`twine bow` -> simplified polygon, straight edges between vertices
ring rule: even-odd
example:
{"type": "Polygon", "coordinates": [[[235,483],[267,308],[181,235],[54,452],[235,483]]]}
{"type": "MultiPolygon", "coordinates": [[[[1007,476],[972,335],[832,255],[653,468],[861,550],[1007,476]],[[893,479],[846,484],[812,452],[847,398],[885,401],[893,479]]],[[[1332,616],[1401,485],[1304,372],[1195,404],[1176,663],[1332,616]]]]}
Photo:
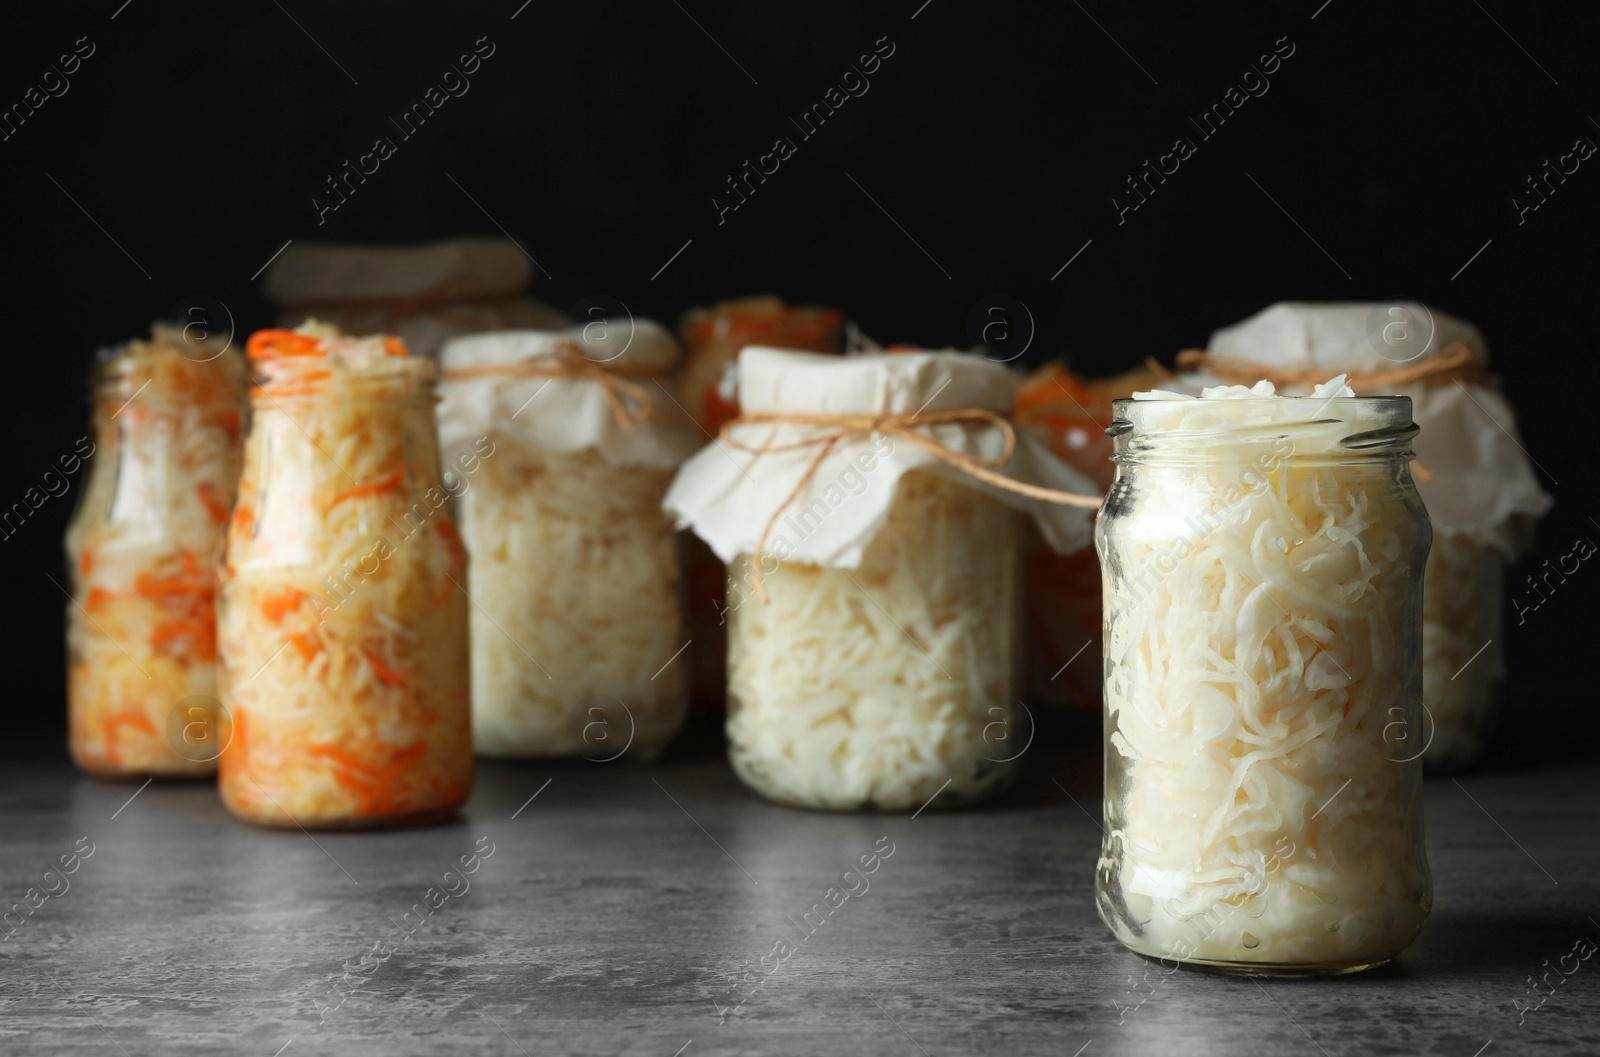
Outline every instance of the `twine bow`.
{"type": "Polygon", "coordinates": [[[626,373],[652,374],[657,372],[636,370],[627,371],[590,358],[573,342],[564,340],[555,344],[548,352],[515,363],[453,369],[442,372],[441,379],[451,381],[488,377],[543,377],[586,380],[598,386],[619,427],[628,433],[652,416],[653,403],[646,388],[621,376],[626,373]]]}
{"type": "Polygon", "coordinates": [[[756,542],[751,581],[763,605],[769,601],[760,567],[766,543],[778,518],[798,497],[817,472],[825,458],[839,442],[855,435],[878,433],[909,442],[944,463],[995,487],[1041,501],[1092,509],[1101,506],[1101,497],[1075,494],[1017,481],[995,471],[1013,459],[1017,442],[1015,428],[1007,418],[991,410],[974,408],[912,413],[849,413],[765,412],[747,413],[722,425],[721,439],[730,446],[756,455],[817,447],[817,451],[790,492],[769,517],[756,542]],[[955,423],[999,429],[1004,439],[1004,451],[998,456],[984,457],[958,451],[922,432],[920,428],[955,423]],[[748,445],[734,437],[735,428],[766,424],[816,427],[818,433],[801,440],[785,444],[748,445]]]}
{"type": "MultiPolygon", "coordinates": [[[[1177,366],[1184,371],[1205,371],[1226,382],[1249,384],[1265,379],[1278,387],[1308,388],[1328,380],[1329,367],[1281,367],[1240,358],[1219,356],[1202,349],[1188,349],[1177,353],[1177,366]]],[[[1347,372],[1347,384],[1358,393],[1390,388],[1422,381],[1435,382],[1465,375],[1473,365],[1474,353],[1466,343],[1458,341],[1445,346],[1437,356],[1401,366],[1365,371],[1347,372]]]]}

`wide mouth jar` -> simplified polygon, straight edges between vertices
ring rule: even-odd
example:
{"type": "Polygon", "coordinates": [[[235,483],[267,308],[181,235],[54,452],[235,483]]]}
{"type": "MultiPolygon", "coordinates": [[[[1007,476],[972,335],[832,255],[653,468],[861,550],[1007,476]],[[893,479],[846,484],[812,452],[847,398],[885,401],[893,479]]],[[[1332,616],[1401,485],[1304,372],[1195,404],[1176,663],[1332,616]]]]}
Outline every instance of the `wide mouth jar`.
{"type": "Polygon", "coordinates": [[[1414,457],[1411,445],[1419,430],[1412,418],[1412,400],[1406,396],[1376,397],[1262,397],[1239,399],[1121,399],[1113,402],[1114,420],[1106,432],[1116,444],[1112,460],[1120,465],[1156,462],[1167,465],[1194,464],[1249,455],[1253,449],[1273,449],[1279,461],[1303,464],[1339,463],[1375,459],[1407,461],[1414,457]]]}

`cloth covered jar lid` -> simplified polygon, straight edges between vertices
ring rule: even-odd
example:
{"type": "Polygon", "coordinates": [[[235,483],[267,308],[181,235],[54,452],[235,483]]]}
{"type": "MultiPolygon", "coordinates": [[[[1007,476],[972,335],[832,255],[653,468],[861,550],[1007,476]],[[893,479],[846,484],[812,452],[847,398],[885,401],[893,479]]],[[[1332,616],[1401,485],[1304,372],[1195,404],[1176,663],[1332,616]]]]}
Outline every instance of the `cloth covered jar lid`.
{"type": "Polygon", "coordinates": [[[439,425],[442,448],[452,452],[493,431],[538,448],[564,454],[593,448],[613,465],[675,469],[698,445],[697,433],[672,390],[671,372],[680,354],[673,335],[655,321],[636,319],[547,331],[503,331],[450,339],[442,348],[439,425]]]}
{"type": "MultiPolygon", "coordinates": [[[[1081,549],[1090,541],[1089,511],[1022,495],[988,484],[900,436],[863,430],[842,436],[829,447],[808,479],[807,470],[835,429],[825,424],[760,421],[762,414],[931,416],[934,424],[910,426],[954,454],[994,460],[1005,453],[1005,435],[998,426],[976,419],[941,421],[940,412],[984,411],[1008,417],[1015,404],[1017,379],[1006,367],[972,353],[924,352],[844,357],[752,346],[739,353],[738,371],[741,414],[758,420],[735,425],[731,443],[718,439],[685,462],[663,503],[681,527],[691,527],[725,563],[754,552],[774,510],[826,512],[825,516],[808,518],[804,535],[779,520],[765,541],[765,551],[781,559],[828,567],[858,568],[865,548],[886,522],[900,477],[912,470],[931,472],[979,490],[1032,516],[1047,542],[1062,554],[1081,549]]],[[[1093,482],[1052,455],[1039,441],[1019,431],[1012,458],[994,471],[1018,483],[1097,497],[1093,482]]]]}
{"type": "MultiPolygon", "coordinates": [[[[1474,325],[1417,302],[1360,302],[1338,303],[1280,302],[1212,334],[1207,351],[1213,356],[1287,369],[1315,368],[1327,373],[1348,372],[1358,395],[1407,395],[1413,399],[1413,416],[1421,431],[1413,446],[1422,469],[1415,478],[1436,532],[1467,535],[1514,555],[1519,540],[1511,519],[1542,516],[1553,503],[1538,482],[1536,468],[1523,448],[1513,407],[1487,372],[1488,346],[1474,325]],[[1397,369],[1421,368],[1449,353],[1453,346],[1464,346],[1471,352],[1465,370],[1443,371],[1398,384],[1378,383],[1382,391],[1361,385],[1363,372],[1379,378],[1397,369]]],[[[1162,386],[1196,391],[1219,382],[1215,376],[1202,369],[1162,386]]]]}

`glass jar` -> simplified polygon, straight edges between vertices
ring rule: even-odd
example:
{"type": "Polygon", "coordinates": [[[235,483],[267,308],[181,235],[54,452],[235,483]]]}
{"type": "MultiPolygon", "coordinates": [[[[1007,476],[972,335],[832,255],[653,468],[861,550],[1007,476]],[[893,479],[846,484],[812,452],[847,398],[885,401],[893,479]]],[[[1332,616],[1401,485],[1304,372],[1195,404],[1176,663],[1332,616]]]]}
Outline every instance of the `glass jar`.
{"type": "Polygon", "coordinates": [[[1408,397],[1332,398],[1118,401],[1113,425],[1118,473],[1095,532],[1105,576],[1105,839],[1095,882],[1100,915],[1124,944],[1147,957],[1254,975],[1329,974],[1364,969],[1390,960],[1416,936],[1431,906],[1431,880],[1423,845],[1421,778],[1422,577],[1432,532],[1408,469],[1414,427],[1408,397]]]}
{"type": "Polygon", "coordinates": [[[1480,762],[1486,751],[1503,694],[1506,669],[1502,631],[1506,558],[1496,546],[1467,535],[1436,532],[1427,565],[1424,587],[1423,634],[1423,699],[1426,715],[1425,728],[1415,750],[1422,753],[1427,772],[1441,774],[1468,769],[1480,762]]]}
{"type": "Polygon", "coordinates": [[[74,596],[67,610],[69,748],[79,767],[99,775],[206,775],[216,770],[216,665],[213,563],[233,499],[239,466],[244,407],[244,358],[219,343],[190,344],[180,332],[157,328],[151,339],[120,348],[98,365],[92,381],[92,465],[64,539],[74,596]]]}
{"type": "Polygon", "coordinates": [[[501,332],[454,339],[445,346],[441,433],[446,454],[463,475],[459,506],[463,536],[473,559],[471,571],[473,738],[480,755],[509,758],[581,757],[597,762],[650,760],[661,753],[682,725],[688,701],[677,535],[661,504],[679,462],[696,446],[687,417],[649,380],[667,377],[679,353],[667,330],[643,319],[557,331],[501,332]]]}
{"type": "Polygon", "coordinates": [[[804,808],[917,810],[938,795],[935,807],[975,801],[999,789],[1013,775],[1016,745],[1027,737],[1028,723],[1016,714],[1020,663],[1019,512],[967,485],[930,472],[910,471],[900,479],[883,526],[865,547],[859,568],[826,568],[767,556],[761,570],[769,603],[754,594],[749,554],[730,564],[727,734],[731,764],[744,783],[774,802],[804,808]]]}
{"type": "Polygon", "coordinates": [[[415,822],[447,815],[467,798],[472,778],[465,553],[449,511],[434,428],[434,366],[391,339],[344,339],[326,327],[307,325],[299,331],[259,331],[249,342],[258,377],[237,507],[230,523],[220,575],[218,627],[226,717],[219,777],[222,798],[233,814],[266,826],[366,826],[415,822]]]}

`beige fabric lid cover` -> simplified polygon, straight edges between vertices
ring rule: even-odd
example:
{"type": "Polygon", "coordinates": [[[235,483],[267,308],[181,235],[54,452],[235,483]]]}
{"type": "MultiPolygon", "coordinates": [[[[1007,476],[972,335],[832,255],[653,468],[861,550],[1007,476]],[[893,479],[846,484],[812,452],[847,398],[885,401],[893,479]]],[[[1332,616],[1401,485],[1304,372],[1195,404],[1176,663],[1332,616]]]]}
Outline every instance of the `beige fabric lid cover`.
{"type": "Polygon", "coordinates": [[[350,301],[387,300],[439,300],[516,295],[534,278],[531,264],[511,241],[491,238],[460,238],[413,246],[391,246],[309,242],[292,244],[268,267],[262,286],[267,297],[284,306],[350,301]]]}
{"type": "Polygon", "coordinates": [[[679,357],[678,343],[666,329],[651,320],[635,319],[631,328],[620,323],[602,328],[577,326],[558,331],[505,331],[454,338],[445,343],[440,358],[445,378],[440,386],[439,426],[441,445],[446,454],[461,450],[492,431],[543,450],[564,453],[595,449],[612,465],[674,469],[699,446],[699,435],[672,393],[669,373],[679,357]],[[510,365],[550,357],[557,346],[575,346],[591,359],[618,372],[620,379],[640,386],[650,398],[651,414],[629,430],[618,422],[599,383],[582,377],[488,375],[455,380],[447,376],[453,371],[510,365]]]}
{"type": "Polygon", "coordinates": [[[397,334],[414,354],[434,356],[445,340],[462,334],[511,329],[551,329],[571,324],[570,317],[522,293],[534,275],[531,263],[516,243],[504,239],[469,237],[412,246],[293,242],[268,268],[262,285],[265,295],[282,306],[278,324],[291,328],[313,316],[336,324],[349,333],[387,332],[397,334]]]}
{"type": "MultiPolygon", "coordinates": [[[[1514,515],[1541,516],[1553,503],[1540,487],[1535,469],[1522,447],[1513,407],[1496,386],[1448,379],[1395,387],[1394,394],[1412,397],[1414,421],[1422,428],[1413,448],[1432,480],[1417,475],[1416,482],[1436,531],[1468,535],[1512,555],[1516,543],[1510,520],[1514,515]]],[[[1472,324],[1418,303],[1319,303],[1279,302],[1241,322],[1215,331],[1207,348],[1214,356],[1239,358],[1282,367],[1322,367],[1329,372],[1385,370],[1425,361],[1458,340],[1472,349],[1477,363],[1488,363],[1488,346],[1472,324]]],[[[1162,387],[1197,391],[1218,381],[1203,372],[1181,376],[1177,387],[1165,382],[1162,387]]]]}
{"type": "MultiPolygon", "coordinates": [[[[903,413],[978,408],[1009,415],[1015,404],[1017,378],[1005,367],[971,353],[931,352],[844,357],[748,345],[737,360],[741,412],[903,413]]],[[[1028,498],[988,485],[902,440],[885,456],[882,436],[861,434],[837,442],[785,513],[825,510],[826,514],[803,537],[780,516],[766,543],[767,554],[825,567],[858,568],[865,548],[886,521],[899,480],[908,470],[923,470],[982,491],[1031,515],[1052,547],[1063,554],[1080,549],[1090,541],[1089,511],[1028,498]]],[[[662,505],[685,527],[691,527],[725,563],[753,551],[764,525],[800,480],[819,449],[813,446],[756,455],[718,441],[701,449],[681,469],[662,505]]],[[[1049,453],[1043,445],[1019,430],[1014,458],[998,472],[1018,481],[1088,495],[1099,494],[1091,481],[1049,453]]],[[[1005,442],[997,428],[949,422],[920,430],[957,452],[986,457],[1001,456],[1005,442]]],[[[784,424],[739,426],[736,438],[753,447],[794,443],[818,435],[819,427],[784,424]]]]}

